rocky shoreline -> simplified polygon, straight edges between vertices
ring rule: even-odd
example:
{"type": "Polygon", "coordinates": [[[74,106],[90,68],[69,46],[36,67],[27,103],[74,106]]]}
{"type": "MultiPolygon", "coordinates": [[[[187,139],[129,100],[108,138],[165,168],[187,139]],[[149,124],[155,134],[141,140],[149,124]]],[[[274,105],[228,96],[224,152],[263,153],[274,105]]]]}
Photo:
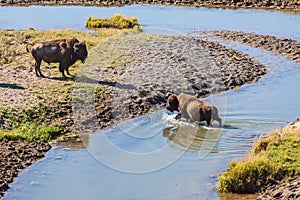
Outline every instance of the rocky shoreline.
{"type": "Polygon", "coordinates": [[[267,189],[263,194],[259,196],[259,199],[265,200],[282,199],[292,200],[293,199],[300,199],[300,177],[298,177],[294,179],[294,180],[277,185],[272,186],[268,188],[267,189]]]}
{"type": "Polygon", "coordinates": [[[22,141],[23,142],[15,141],[9,141],[5,140],[0,142],[0,168],[1,166],[0,175],[0,199],[5,193],[8,188],[9,183],[13,182],[14,177],[16,177],[24,168],[28,167],[33,164],[38,160],[44,157],[46,152],[52,147],[48,143],[41,141],[30,142],[22,141]]]}
{"type": "Polygon", "coordinates": [[[300,63],[300,42],[295,40],[284,38],[278,38],[274,36],[264,35],[252,33],[239,32],[233,31],[223,30],[219,30],[221,31],[213,31],[203,32],[205,33],[223,40],[236,41],[243,44],[251,46],[256,48],[260,48],[264,50],[272,52],[276,54],[281,55],[298,63],[300,63]]]}
{"type": "Polygon", "coordinates": [[[253,0],[233,0],[229,1],[219,0],[161,0],[99,0],[95,1],[91,0],[56,0],[42,0],[44,1],[36,0],[0,0],[0,6],[19,6],[42,5],[70,5],[93,6],[120,6],[136,4],[154,4],[163,5],[186,6],[206,7],[225,8],[251,8],[270,9],[285,10],[296,11],[300,11],[300,2],[296,0],[293,1],[289,0],[265,0],[261,1],[253,0]]]}

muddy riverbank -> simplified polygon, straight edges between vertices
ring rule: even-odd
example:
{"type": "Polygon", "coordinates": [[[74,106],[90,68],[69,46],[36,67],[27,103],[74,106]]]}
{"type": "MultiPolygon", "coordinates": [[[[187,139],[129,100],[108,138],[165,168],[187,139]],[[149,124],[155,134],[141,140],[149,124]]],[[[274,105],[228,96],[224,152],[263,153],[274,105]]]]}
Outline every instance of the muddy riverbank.
{"type": "Polygon", "coordinates": [[[45,142],[40,141],[30,142],[22,141],[24,142],[13,141],[9,141],[5,140],[0,142],[0,168],[1,166],[0,175],[0,199],[5,193],[8,188],[8,184],[12,182],[14,177],[16,177],[24,168],[28,167],[33,164],[38,160],[44,157],[46,152],[51,148],[49,144],[45,142]]]}
{"type": "Polygon", "coordinates": [[[269,1],[265,0],[261,1],[251,0],[233,0],[229,1],[217,0],[212,1],[210,0],[160,0],[157,1],[155,0],[112,0],[114,1],[108,0],[99,0],[95,1],[89,0],[80,1],[76,0],[43,0],[45,1],[33,0],[30,1],[26,0],[1,0],[0,5],[5,6],[10,6],[15,5],[19,6],[40,5],[74,5],[97,6],[121,6],[135,4],[154,4],[165,5],[188,6],[206,7],[227,8],[251,8],[274,9],[283,10],[300,11],[300,2],[296,0],[288,1],[290,0],[273,0],[269,1]]]}

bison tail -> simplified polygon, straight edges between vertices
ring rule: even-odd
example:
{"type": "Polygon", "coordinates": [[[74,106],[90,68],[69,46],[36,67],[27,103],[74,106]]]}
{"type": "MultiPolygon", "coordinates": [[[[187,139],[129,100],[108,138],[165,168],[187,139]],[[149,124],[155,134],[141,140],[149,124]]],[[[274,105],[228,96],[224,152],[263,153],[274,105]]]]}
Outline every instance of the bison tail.
{"type": "Polygon", "coordinates": [[[26,51],[29,52],[31,51],[33,45],[31,44],[27,44],[26,47],[26,51]],[[31,47],[30,48],[30,46],[31,46],[31,47]]]}

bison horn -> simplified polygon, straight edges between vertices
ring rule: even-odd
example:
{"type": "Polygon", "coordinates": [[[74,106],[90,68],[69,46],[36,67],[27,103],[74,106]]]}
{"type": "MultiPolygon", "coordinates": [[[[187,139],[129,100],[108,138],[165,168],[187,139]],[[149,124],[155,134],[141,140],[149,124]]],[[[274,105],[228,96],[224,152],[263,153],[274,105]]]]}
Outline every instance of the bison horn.
{"type": "Polygon", "coordinates": [[[75,51],[78,50],[79,43],[75,43],[73,47],[75,51]]]}
{"type": "Polygon", "coordinates": [[[166,94],[166,98],[167,98],[173,94],[169,92],[166,94]]]}

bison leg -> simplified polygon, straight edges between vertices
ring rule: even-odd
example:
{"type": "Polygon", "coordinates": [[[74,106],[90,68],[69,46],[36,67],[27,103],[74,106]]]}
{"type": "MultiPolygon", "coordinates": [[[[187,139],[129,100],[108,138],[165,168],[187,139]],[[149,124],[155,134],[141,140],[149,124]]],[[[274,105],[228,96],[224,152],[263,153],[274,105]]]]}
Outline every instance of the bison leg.
{"type": "Polygon", "coordinates": [[[46,78],[45,77],[42,73],[40,69],[40,66],[39,68],[39,73],[42,78],[46,78]]]}
{"type": "Polygon", "coordinates": [[[213,110],[212,115],[212,119],[218,121],[219,125],[219,127],[222,127],[222,121],[218,114],[218,111],[216,107],[214,105],[212,112],[213,110]]]}
{"type": "Polygon", "coordinates": [[[218,117],[214,119],[214,120],[218,121],[220,129],[222,126],[222,122],[221,118],[218,117]]]}
{"type": "Polygon", "coordinates": [[[37,59],[36,58],[35,68],[35,72],[38,77],[45,77],[42,73],[40,68],[41,64],[41,61],[43,60],[37,59]]]}
{"type": "Polygon", "coordinates": [[[182,114],[180,111],[176,116],[175,119],[177,120],[181,118],[182,114]]]}
{"type": "Polygon", "coordinates": [[[67,75],[72,76],[69,71],[69,67],[66,68],[67,75]]]}
{"type": "Polygon", "coordinates": [[[35,72],[37,77],[41,77],[40,76],[38,72],[38,66],[40,66],[40,61],[38,65],[38,63],[36,60],[35,65],[35,72]]]}
{"type": "Polygon", "coordinates": [[[206,119],[208,120],[205,120],[208,126],[210,127],[211,125],[211,119],[206,119]]]}
{"type": "Polygon", "coordinates": [[[59,70],[62,74],[62,76],[66,78],[66,76],[64,72],[65,69],[63,65],[61,63],[59,66],[59,70]]]}

